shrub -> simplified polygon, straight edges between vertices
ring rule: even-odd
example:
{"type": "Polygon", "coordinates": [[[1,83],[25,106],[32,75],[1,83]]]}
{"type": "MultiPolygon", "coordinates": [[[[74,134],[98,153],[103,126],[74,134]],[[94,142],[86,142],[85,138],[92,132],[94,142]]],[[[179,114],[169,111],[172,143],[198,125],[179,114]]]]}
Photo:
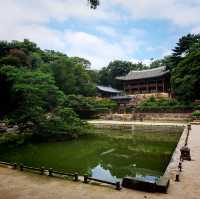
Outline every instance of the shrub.
{"type": "Polygon", "coordinates": [[[36,135],[40,137],[50,137],[58,135],[69,135],[69,137],[76,137],[84,133],[88,130],[88,124],[80,119],[76,113],[70,108],[63,108],[61,107],[57,109],[52,113],[40,118],[37,124],[34,125],[34,135],[36,135]]]}
{"type": "Polygon", "coordinates": [[[150,98],[144,101],[139,104],[136,110],[142,112],[187,112],[193,110],[194,106],[191,104],[185,104],[181,103],[178,101],[174,99],[155,99],[154,97],[150,97],[150,98]]]}
{"type": "Polygon", "coordinates": [[[90,118],[94,117],[99,114],[107,112],[116,108],[117,104],[114,102],[108,99],[97,99],[93,97],[86,97],[79,95],[68,95],[66,98],[64,105],[66,107],[72,108],[81,118],[90,118]]]}
{"type": "Polygon", "coordinates": [[[196,117],[200,117],[200,111],[194,111],[192,114],[192,116],[196,117]]]}

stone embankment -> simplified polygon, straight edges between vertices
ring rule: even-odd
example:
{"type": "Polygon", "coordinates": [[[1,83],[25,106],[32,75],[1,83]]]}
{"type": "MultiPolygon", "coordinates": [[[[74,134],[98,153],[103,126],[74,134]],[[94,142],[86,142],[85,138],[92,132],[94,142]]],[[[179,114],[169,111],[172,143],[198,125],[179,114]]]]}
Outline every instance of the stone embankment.
{"type": "Polygon", "coordinates": [[[134,113],[130,114],[109,114],[102,116],[101,117],[102,120],[107,120],[124,121],[144,121],[169,122],[186,122],[190,121],[192,117],[191,118],[191,113],[134,113]]]}

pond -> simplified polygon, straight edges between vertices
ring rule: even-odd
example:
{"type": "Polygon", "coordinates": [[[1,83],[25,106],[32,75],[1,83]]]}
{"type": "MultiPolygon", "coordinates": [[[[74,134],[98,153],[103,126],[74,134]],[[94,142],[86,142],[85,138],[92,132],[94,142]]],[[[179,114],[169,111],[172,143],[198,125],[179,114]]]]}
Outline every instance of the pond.
{"type": "Polygon", "coordinates": [[[124,130],[96,129],[94,133],[83,136],[76,140],[65,141],[61,142],[37,143],[29,144],[15,148],[7,148],[0,152],[0,160],[10,162],[23,163],[24,165],[37,167],[44,166],[47,168],[53,168],[57,170],[64,170],[67,172],[77,172],[82,175],[87,174],[95,178],[106,180],[113,182],[126,176],[136,176],[145,177],[150,179],[154,176],[161,176],[165,170],[171,158],[171,156],[176,146],[182,131],[170,132],[162,133],[164,132],[140,132],[129,130],[124,130]]]}

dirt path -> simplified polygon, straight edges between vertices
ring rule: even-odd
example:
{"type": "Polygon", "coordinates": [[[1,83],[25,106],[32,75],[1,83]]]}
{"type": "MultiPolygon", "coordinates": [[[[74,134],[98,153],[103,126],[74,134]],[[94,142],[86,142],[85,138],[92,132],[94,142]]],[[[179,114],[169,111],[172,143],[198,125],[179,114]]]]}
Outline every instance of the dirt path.
{"type": "Polygon", "coordinates": [[[150,199],[198,199],[200,198],[200,126],[192,126],[192,129],[189,140],[189,144],[191,151],[193,161],[184,161],[183,166],[183,172],[180,178],[181,182],[174,182],[172,179],[168,194],[153,194],[130,190],[126,189],[122,189],[121,191],[117,191],[110,187],[106,187],[102,186],[85,184],[80,182],[78,183],[66,180],[52,178],[45,176],[41,176],[24,172],[16,171],[11,169],[0,167],[0,199],[68,199],[141,199],[145,198],[150,199]]]}

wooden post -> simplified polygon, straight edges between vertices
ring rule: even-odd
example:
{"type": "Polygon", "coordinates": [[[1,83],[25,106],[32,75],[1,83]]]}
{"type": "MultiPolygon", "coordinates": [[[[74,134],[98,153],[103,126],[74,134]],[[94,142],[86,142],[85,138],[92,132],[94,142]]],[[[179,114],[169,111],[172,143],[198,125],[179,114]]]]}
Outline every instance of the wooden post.
{"type": "Polygon", "coordinates": [[[88,175],[84,175],[84,183],[88,183],[88,175]]]}
{"type": "Polygon", "coordinates": [[[163,88],[163,92],[165,92],[165,83],[163,78],[162,80],[163,88]]]}
{"type": "Polygon", "coordinates": [[[47,175],[52,176],[53,170],[52,168],[49,168],[48,172],[49,170],[49,174],[47,175]]]}
{"type": "Polygon", "coordinates": [[[158,92],[158,90],[157,79],[156,80],[156,92],[158,92]]]}
{"type": "Polygon", "coordinates": [[[182,171],[182,164],[183,163],[179,162],[178,168],[181,173],[182,171]]]}
{"type": "Polygon", "coordinates": [[[178,182],[180,181],[180,178],[178,177],[180,177],[179,173],[177,174],[176,175],[175,181],[178,182]]]}
{"type": "Polygon", "coordinates": [[[41,173],[39,174],[41,175],[45,174],[44,173],[45,168],[43,167],[41,167],[40,170],[41,173]]]}
{"type": "Polygon", "coordinates": [[[23,171],[23,166],[24,168],[23,164],[20,164],[20,171],[23,171]]]}
{"type": "Polygon", "coordinates": [[[16,169],[17,168],[17,164],[15,163],[14,162],[13,169],[16,169]]]}
{"type": "Polygon", "coordinates": [[[74,176],[74,181],[78,181],[78,173],[75,173],[74,176]]]}
{"type": "Polygon", "coordinates": [[[116,182],[116,190],[121,190],[121,186],[120,182],[116,182]]]}

